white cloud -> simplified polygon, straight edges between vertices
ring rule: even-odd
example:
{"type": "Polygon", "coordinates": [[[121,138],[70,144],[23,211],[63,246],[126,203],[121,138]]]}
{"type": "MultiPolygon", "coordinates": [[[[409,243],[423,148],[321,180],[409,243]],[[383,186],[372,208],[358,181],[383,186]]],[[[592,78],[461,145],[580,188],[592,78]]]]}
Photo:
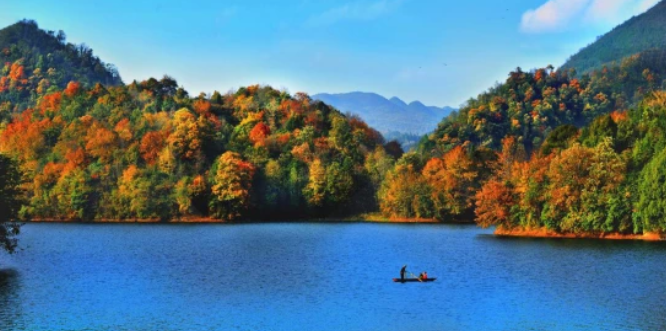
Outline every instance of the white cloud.
{"type": "Polygon", "coordinates": [[[649,9],[661,0],[549,0],[545,3],[536,9],[530,9],[523,14],[521,21],[521,31],[528,33],[534,33],[555,32],[563,30],[569,27],[579,27],[587,25],[610,24],[614,25],[618,24],[634,15],[642,13],[649,9]]]}
{"type": "Polygon", "coordinates": [[[521,29],[525,32],[539,33],[558,30],[564,27],[588,4],[589,0],[550,0],[535,10],[529,10],[523,14],[521,22],[521,29]]]}
{"type": "Polygon", "coordinates": [[[356,2],[348,3],[342,6],[330,9],[320,14],[311,17],[307,20],[306,24],[310,26],[318,26],[329,25],[346,20],[353,20],[362,21],[371,20],[391,12],[401,5],[402,0],[380,0],[373,2],[356,2]]]}

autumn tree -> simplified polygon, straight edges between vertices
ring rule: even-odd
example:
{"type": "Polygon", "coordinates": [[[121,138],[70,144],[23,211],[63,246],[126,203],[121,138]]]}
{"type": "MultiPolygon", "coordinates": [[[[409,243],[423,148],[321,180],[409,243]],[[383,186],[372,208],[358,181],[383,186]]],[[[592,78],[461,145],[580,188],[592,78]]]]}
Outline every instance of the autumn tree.
{"type": "Polygon", "coordinates": [[[270,135],[270,129],[267,125],[262,122],[258,122],[253,128],[250,132],[249,134],[249,138],[252,143],[256,146],[260,146],[264,145],[264,142],[267,136],[270,135]]]}
{"type": "Polygon", "coordinates": [[[307,185],[303,190],[303,193],[310,205],[316,207],[321,207],[325,204],[326,190],[326,169],[320,159],[316,159],[309,165],[309,177],[307,185]]]}
{"type": "Polygon", "coordinates": [[[196,117],[187,109],[179,109],[174,115],[173,123],[174,127],[174,131],[167,139],[167,140],[171,147],[174,154],[184,159],[196,159],[199,155],[202,143],[200,135],[200,129],[197,123],[196,117]]]}
{"type": "Polygon", "coordinates": [[[512,187],[506,182],[502,182],[498,179],[492,178],[482,186],[476,195],[476,207],[475,212],[477,224],[483,227],[487,227],[496,225],[507,228],[513,227],[511,209],[515,204],[512,187]]]}
{"type": "Polygon", "coordinates": [[[64,91],[65,95],[71,98],[77,95],[81,89],[81,86],[79,82],[70,81],[64,91]]]}
{"type": "Polygon", "coordinates": [[[141,155],[145,162],[150,165],[154,164],[157,161],[159,154],[162,150],[164,146],[165,140],[166,140],[163,133],[159,131],[152,131],[146,133],[141,140],[140,149],[141,155]]]}
{"type": "Polygon", "coordinates": [[[422,174],[416,170],[413,164],[408,163],[404,162],[399,162],[394,169],[389,172],[383,182],[378,194],[380,203],[380,210],[384,216],[402,218],[429,218],[433,217],[434,205],[432,201],[432,189],[422,174]]]}
{"type": "Polygon", "coordinates": [[[94,157],[99,158],[101,162],[107,163],[113,155],[114,150],[116,150],[118,145],[118,138],[116,133],[106,128],[96,121],[90,128],[86,136],[86,145],[85,147],[88,153],[94,157]]]}
{"type": "Polygon", "coordinates": [[[559,222],[559,230],[566,232],[578,232],[583,230],[583,217],[581,205],[581,195],[585,187],[585,182],[588,177],[593,153],[591,149],[584,147],[579,144],[575,144],[570,148],[565,150],[559,155],[554,157],[550,164],[547,175],[549,179],[549,184],[546,195],[547,200],[544,214],[546,222],[559,222]]]}
{"type": "Polygon", "coordinates": [[[469,210],[473,205],[473,201],[475,192],[476,180],[478,174],[474,169],[474,163],[468,155],[466,151],[462,146],[458,146],[447,153],[441,158],[434,158],[428,161],[422,172],[425,179],[432,189],[432,198],[437,216],[442,218],[448,215],[456,216],[460,215],[469,210]]]}
{"type": "Polygon", "coordinates": [[[210,209],[212,214],[217,217],[227,220],[232,220],[241,217],[248,208],[250,201],[250,193],[253,176],[256,168],[250,163],[243,161],[239,154],[232,152],[225,152],[218,160],[212,188],[212,197],[210,203],[210,209]]]}

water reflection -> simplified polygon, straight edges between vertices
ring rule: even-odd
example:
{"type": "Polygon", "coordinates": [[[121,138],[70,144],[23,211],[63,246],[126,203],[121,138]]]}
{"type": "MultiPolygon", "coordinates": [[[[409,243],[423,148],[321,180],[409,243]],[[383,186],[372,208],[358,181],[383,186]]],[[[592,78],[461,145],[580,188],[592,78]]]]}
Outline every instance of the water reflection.
{"type": "Polygon", "coordinates": [[[13,269],[0,269],[0,330],[7,330],[18,329],[21,316],[21,303],[19,298],[20,280],[19,272],[13,269]]]}

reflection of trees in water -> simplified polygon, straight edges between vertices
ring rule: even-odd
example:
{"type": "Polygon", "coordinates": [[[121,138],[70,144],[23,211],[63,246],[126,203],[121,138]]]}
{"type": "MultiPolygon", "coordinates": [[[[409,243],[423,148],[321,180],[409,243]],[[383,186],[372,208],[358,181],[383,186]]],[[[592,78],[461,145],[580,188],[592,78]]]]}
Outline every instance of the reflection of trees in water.
{"type": "Polygon", "coordinates": [[[9,330],[20,329],[21,312],[21,308],[19,294],[20,280],[20,276],[18,272],[12,269],[0,269],[0,330],[9,330]]]}

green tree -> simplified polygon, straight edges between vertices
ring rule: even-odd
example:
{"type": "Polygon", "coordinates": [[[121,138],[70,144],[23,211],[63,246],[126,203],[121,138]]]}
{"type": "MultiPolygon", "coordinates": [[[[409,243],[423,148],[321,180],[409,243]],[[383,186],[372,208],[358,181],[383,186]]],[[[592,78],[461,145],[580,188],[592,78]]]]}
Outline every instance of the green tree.
{"type": "Polygon", "coordinates": [[[638,192],[639,196],[637,206],[637,215],[640,221],[638,228],[642,228],[642,232],[647,232],[662,231],[666,230],[666,199],[663,198],[666,196],[666,174],[663,169],[666,169],[666,148],[660,152],[647,164],[641,173],[638,185],[638,192]]]}
{"type": "Polygon", "coordinates": [[[21,175],[17,163],[7,156],[0,154],[0,246],[7,251],[13,253],[17,245],[17,241],[16,237],[20,231],[20,226],[17,222],[17,218],[20,210],[24,202],[24,191],[20,188],[21,182],[21,175]]]}
{"type": "Polygon", "coordinates": [[[622,211],[628,209],[620,204],[615,199],[624,195],[622,191],[619,190],[625,178],[626,166],[626,161],[623,159],[614,151],[612,138],[607,137],[599,144],[594,148],[589,169],[589,173],[583,185],[583,191],[581,195],[583,227],[586,231],[593,232],[615,232],[619,231],[620,224],[630,215],[622,213],[622,211]]]}
{"type": "Polygon", "coordinates": [[[354,183],[352,175],[352,170],[348,167],[341,165],[337,162],[333,162],[326,170],[326,187],[327,199],[333,207],[348,200],[352,193],[354,188],[354,183]]]}
{"type": "Polygon", "coordinates": [[[92,187],[90,177],[84,170],[76,169],[65,176],[61,177],[53,191],[57,198],[60,212],[59,215],[67,218],[79,220],[93,220],[95,213],[95,202],[93,198],[95,193],[92,187]]]}

